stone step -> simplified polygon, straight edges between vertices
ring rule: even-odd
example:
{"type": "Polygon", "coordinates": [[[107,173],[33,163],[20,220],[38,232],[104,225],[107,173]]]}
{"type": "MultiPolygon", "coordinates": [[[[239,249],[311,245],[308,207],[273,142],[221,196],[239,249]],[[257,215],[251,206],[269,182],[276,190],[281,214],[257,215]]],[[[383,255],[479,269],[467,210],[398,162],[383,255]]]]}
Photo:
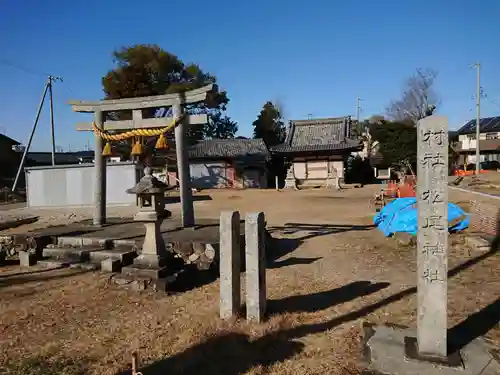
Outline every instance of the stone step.
{"type": "Polygon", "coordinates": [[[138,264],[132,264],[134,265],[127,266],[122,268],[121,273],[124,277],[139,278],[160,279],[166,277],[168,273],[166,272],[168,271],[166,267],[156,268],[149,267],[138,264]]]}
{"type": "Polygon", "coordinates": [[[75,265],[83,263],[81,261],[69,258],[51,258],[47,259],[43,259],[38,261],[37,263],[47,268],[67,268],[72,266],[75,267],[75,265]]]}
{"type": "Polygon", "coordinates": [[[104,249],[109,249],[119,247],[134,247],[139,243],[135,240],[113,239],[106,239],[94,237],[73,237],[59,236],[57,238],[57,242],[56,246],[63,247],[80,247],[89,246],[100,247],[104,249]]]}
{"type": "Polygon", "coordinates": [[[107,259],[115,259],[119,260],[122,266],[126,266],[132,264],[134,259],[137,255],[136,251],[130,248],[114,248],[114,249],[94,251],[90,252],[89,257],[90,255],[90,262],[97,263],[107,259]]]}
{"type": "Polygon", "coordinates": [[[46,247],[43,250],[42,255],[44,258],[61,259],[71,259],[77,261],[84,262],[90,260],[90,253],[93,251],[98,251],[102,249],[98,248],[79,248],[57,247],[46,247]]]}

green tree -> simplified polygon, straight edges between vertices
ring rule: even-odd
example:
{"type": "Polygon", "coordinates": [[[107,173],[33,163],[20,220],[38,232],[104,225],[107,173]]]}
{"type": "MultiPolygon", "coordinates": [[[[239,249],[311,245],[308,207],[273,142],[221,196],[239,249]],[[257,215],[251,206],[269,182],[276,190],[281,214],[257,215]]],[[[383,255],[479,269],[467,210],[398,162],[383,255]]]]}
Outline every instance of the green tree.
{"type": "Polygon", "coordinates": [[[384,164],[393,167],[397,167],[402,169],[407,167],[409,163],[414,169],[417,159],[417,135],[416,128],[403,123],[383,121],[379,123],[372,123],[370,126],[370,133],[373,140],[377,142],[378,146],[378,150],[383,157],[384,164]]]}
{"type": "Polygon", "coordinates": [[[264,105],[257,118],[252,124],[254,128],[253,134],[254,138],[262,138],[268,147],[274,146],[283,142],[285,138],[285,126],[280,111],[272,102],[268,101],[264,105]]]}
{"type": "Polygon", "coordinates": [[[238,126],[237,123],[227,116],[224,115],[220,112],[216,112],[209,118],[209,122],[204,129],[203,139],[223,139],[234,138],[238,130],[238,126]]]}
{"type": "MultiPolygon", "coordinates": [[[[382,121],[382,122],[370,124],[370,133],[374,142],[383,158],[383,164],[403,170],[410,165],[416,174],[417,154],[417,129],[411,124],[405,123],[382,121]]],[[[449,165],[450,169],[456,163],[458,156],[457,152],[453,148],[451,142],[448,149],[449,159],[449,165]]]]}
{"type": "MultiPolygon", "coordinates": [[[[164,50],[157,45],[140,44],[121,48],[113,52],[115,67],[102,78],[103,91],[106,99],[115,99],[166,94],[182,92],[202,87],[208,84],[216,84],[216,77],[203,71],[197,64],[185,64],[176,56],[164,50]]],[[[237,131],[237,126],[229,125],[230,119],[223,115],[229,100],[225,91],[220,91],[204,103],[199,103],[186,107],[187,113],[206,113],[210,119],[209,124],[197,129],[188,129],[188,137],[192,140],[197,140],[207,136],[233,137],[235,135],[230,130],[237,131]],[[219,125],[223,129],[218,129],[219,125]]],[[[160,109],[153,109],[143,114],[146,117],[158,117],[164,115],[160,109]]],[[[120,113],[119,117],[123,119],[132,117],[130,113],[120,113]]],[[[110,115],[116,117],[116,113],[110,115]]]]}

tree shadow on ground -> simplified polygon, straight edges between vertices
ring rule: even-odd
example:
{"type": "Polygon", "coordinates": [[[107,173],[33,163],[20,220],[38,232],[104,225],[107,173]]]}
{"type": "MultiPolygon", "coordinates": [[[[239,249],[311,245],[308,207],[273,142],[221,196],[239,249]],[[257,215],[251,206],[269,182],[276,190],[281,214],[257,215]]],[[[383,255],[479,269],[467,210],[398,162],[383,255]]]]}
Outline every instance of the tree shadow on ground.
{"type": "Polygon", "coordinates": [[[204,286],[212,283],[217,280],[218,276],[218,271],[215,265],[213,265],[207,270],[199,270],[193,265],[187,265],[183,270],[178,276],[176,280],[170,284],[168,286],[167,292],[170,294],[174,294],[187,292],[204,286]]]}
{"type": "MultiPolygon", "coordinates": [[[[304,349],[304,344],[290,339],[284,330],[273,334],[267,335],[253,341],[247,335],[239,333],[226,333],[209,339],[188,349],[183,352],[144,367],[141,371],[143,375],[182,374],[212,374],[237,375],[245,373],[255,366],[267,367],[273,364],[293,357],[304,349]]],[[[292,311],[295,303],[295,311],[313,311],[326,308],[338,303],[346,302],[362,296],[373,293],[386,287],[389,283],[373,283],[366,281],[352,283],[329,292],[325,300],[315,304],[316,310],[310,310],[305,307],[305,303],[312,303],[306,299],[316,299],[317,295],[297,297],[303,301],[297,304],[298,299],[292,302],[288,311],[292,311]]],[[[123,375],[132,373],[129,371],[120,373],[123,375]]],[[[286,299],[282,302],[287,305],[286,299]]]]}
{"type": "MultiPolygon", "coordinates": [[[[381,308],[410,296],[416,292],[416,287],[411,287],[394,294],[379,301],[342,315],[336,317],[326,322],[305,324],[289,329],[273,332],[254,341],[250,340],[248,336],[237,333],[230,333],[211,338],[180,353],[146,366],[142,370],[143,375],[162,375],[167,373],[171,375],[178,374],[193,375],[202,373],[208,375],[216,374],[235,375],[243,374],[252,368],[260,365],[265,367],[289,359],[298,354],[304,349],[304,345],[293,340],[313,334],[323,333],[345,323],[354,321],[370,314],[381,308]]],[[[460,330],[463,343],[472,335],[465,333],[465,329],[486,316],[493,317],[497,314],[498,302],[494,302],[494,307],[487,307],[484,313],[480,312],[472,316],[452,330],[451,335],[456,336],[460,330]]],[[[453,277],[462,271],[497,253],[495,248],[487,253],[469,260],[449,271],[448,276],[453,277]]],[[[484,331],[488,326],[483,321],[483,329],[475,332],[484,331]]],[[[120,374],[130,374],[129,370],[120,374]]]]}
{"type": "Polygon", "coordinates": [[[267,263],[267,268],[274,269],[292,265],[309,264],[313,263],[322,257],[305,258],[291,257],[281,261],[276,261],[280,258],[294,251],[307,240],[311,238],[339,233],[350,231],[361,231],[373,229],[374,225],[363,225],[359,226],[353,225],[339,225],[319,224],[287,223],[283,226],[273,226],[268,228],[269,236],[274,233],[280,232],[284,235],[288,235],[299,234],[299,236],[294,238],[284,237],[272,237],[269,243],[268,249],[266,253],[267,263]]]}
{"type": "Polygon", "coordinates": [[[326,309],[338,304],[353,300],[357,298],[369,295],[388,287],[390,284],[385,282],[377,283],[373,283],[369,281],[356,281],[328,291],[315,293],[306,295],[298,295],[276,300],[269,300],[267,305],[270,314],[276,313],[293,312],[314,312],[326,309]]]}
{"type": "Polygon", "coordinates": [[[276,226],[268,228],[270,232],[279,231],[287,235],[296,234],[302,232],[307,232],[307,234],[301,234],[297,239],[304,241],[311,238],[328,235],[352,231],[364,231],[374,229],[375,225],[354,225],[332,224],[319,224],[297,223],[285,223],[285,226],[276,226]]]}
{"type": "MultiPolygon", "coordinates": [[[[500,321],[500,298],[498,298],[487,306],[471,315],[463,321],[452,328],[448,330],[448,352],[453,353],[463,348],[475,339],[484,335],[493,328],[497,326],[500,321]]],[[[487,258],[491,255],[497,253],[500,247],[500,210],[497,214],[496,234],[491,243],[490,251],[484,254],[470,260],[455,268],[454,271],[458,268],[460,273],[460,271],[470,267],[469,262],[472,265],[478,262],[476,259],[482,260],[487,258]]]]}
{"type": "Polygon", "coordinates": [[[463,348],[475,339],[484,335],[493,328],[497,326],[500,320],[500,298],[499,298],[487,306],[471,315],[463,321],[452,328],[448,330],[449,353],[453,353],[463,348]]]}
{"type": "MultiPolygon", "coordinates": [[[[247,335],[239,333],[226,333],[221,335],[213,337],[171,357],[156,362],[141,369],[142,375],[161,375],[165,374],[174,375],[180,374],[193,375],[203,374],[210,375],[236,375],[243,374],[258,365],[266,367],[300,353],[304,349],[304,344],[276,337],[259,339],[252,341],[247,335]]],[[[119,373],[122,375],[131,374],[131,370],[119,373]]]]}
{"type": "Polygon", "coordinates": [[[320,259],[322,259],[317,257],[309,258],[292,257],[279,261],[278,259],[283,257],[296,250],[303,242],[301,239],[287,238],[275,238],[270,235],[267,242],[266,257],[266,267],[269,269],[275,269],[287,266],[302,264],[310,264],[320,259]]]}

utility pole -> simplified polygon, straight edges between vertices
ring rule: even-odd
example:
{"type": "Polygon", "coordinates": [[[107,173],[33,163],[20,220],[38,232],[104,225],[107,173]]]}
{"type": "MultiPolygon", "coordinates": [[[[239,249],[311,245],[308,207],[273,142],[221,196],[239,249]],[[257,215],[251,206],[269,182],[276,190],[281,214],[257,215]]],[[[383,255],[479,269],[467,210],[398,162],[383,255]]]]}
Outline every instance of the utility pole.
{"type": "Polygon", "coordinates": [[[49,100],[50,104],[50,112],[51,134],[51,148],[52,164],[54,167],[55,163],[55,133],[53,109],[53,97],[52,82],[55,81],[61,81],[62,83],[62,78],[53,76],[49,76],[48,79],[49,100]]]}
{"type": "Polygon", "coordinates": [[[356,101],[356,119],[359,127],[360,119],[360,113],[361,109],[360,105],[360,101],[364,100],[363,99],[358,97],[356,101]]]}
{"type": "Polygon", "coordinates": [[[31,145],[33,138],[40,116],[47,93],[50,89],[50,104],[51,124],[52,146],[52,163],[54,166],[55,158],[55,149],[54,128],[53,115],[52,92],[52,80],[63,80],[58,77],[49,76],[44,88],[43,94],[39,105],[32,129],[28,142],[27,146],[24,151],[21,160],[12,188],[12,192],[16,189],[20,175],[23,169],[26,159],[27,154],[31,145]]]}
{"type": "Polygon", "coordinates": [[[477,72],[476,93],[476,175],[479,176],[480,166],[480,148],[479,144],[480,132],[480,108],[481,102],[480,104],[481,98],[481,65],[478,61],[478,63],[471,65],[472,68],[476,68],[477,72]]]}

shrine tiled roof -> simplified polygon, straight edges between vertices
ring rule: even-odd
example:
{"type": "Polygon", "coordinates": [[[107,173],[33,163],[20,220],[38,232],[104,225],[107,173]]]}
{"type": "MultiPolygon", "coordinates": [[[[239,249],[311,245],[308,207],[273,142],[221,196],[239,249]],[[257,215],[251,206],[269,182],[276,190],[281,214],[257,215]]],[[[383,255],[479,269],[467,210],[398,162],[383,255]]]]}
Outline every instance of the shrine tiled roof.
{"type": "Polygon", "coordinates": [[[291,121],[287,135],[284,143],[271,148],[271,151],[280,153],[299,152],[330,151],[339,150],[358,149],[360,146],[360,142],[354,138],[350,138],[350,128],[352,124],[349,117],[342,117],[338,118],[332,118],[305,120],[291,121]]]}
{"type": "Polygon", "coordinates": [[[203,140],[192,146],[188,149],[189,158],[195,159],[202,158],[233,158],[256,157],[264,158],[266,159],[270,157],[269,151],[266,145],[262,139],[216,139],[214,140],[203,140]]]}

